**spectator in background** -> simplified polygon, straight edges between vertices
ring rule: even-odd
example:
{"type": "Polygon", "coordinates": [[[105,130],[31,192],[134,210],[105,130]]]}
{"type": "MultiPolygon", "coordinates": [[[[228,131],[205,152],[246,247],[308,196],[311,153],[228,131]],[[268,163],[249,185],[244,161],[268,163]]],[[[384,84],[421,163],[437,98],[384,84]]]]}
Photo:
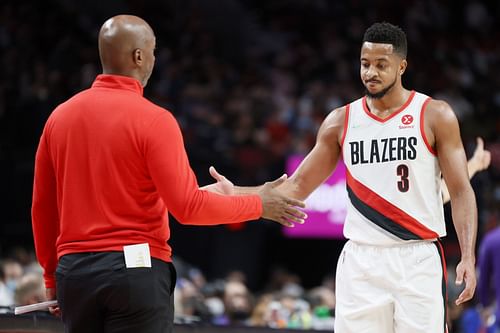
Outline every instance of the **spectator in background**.
{"type": "Polygon", "coordinates": [[[333,290],[325,286],[321,286],[314,288],[307,293],[307,298],[311,304],[312,312],[314,316],[312,326],[313,329],[326,329],[333,330],[334,328],[335,297],[335,294],[333,290]]]}
{"type": "Polygon", "coordinates": [[[20,306],[33,304],[45,301],[47,300],[45,292],[44,280],[41,274],[34,273],[30,273],[23,276],[19,281],[16,287],[14,297],[16,306],[20,306]]]}
{"type": "Polygon", "coordinates": [[[270,306],[271,302],[274,302],[272,293],[266,293],[259,296],[256,301],[248,322],[249,326],[262,327],[267,327],[271,326],[268,320],[268,310],[270,306]]]}
{"type": "Polygon", "coordinates": [[[177,281],[175,289],[175,315],[186,319],[189,321],[203,321],[207,322],[211,320],[213,316],[212,309],[206,301],[205,295],[198,288],[190,279],[180,277],[177,281]]]}
{"type": "MultiPolygon", "coordinates": [[[[477,172],[482,171],[488,168],[491,162],[491,155],[490,151],[484,149],[484,142],[482,138],[478,137],[476,139],[476,147],[474,151],[473,155],[470,160],[468,160],[467,166],[469,178],[472,178],[477,172]]],[[[448,189],[444,180],[442,182],[442,189],[443,203],[446,203],[450,201],[450,195],[448,189]]]]}
{"type": "Polygon", "coordinates": [[[482,309],[485,326],[490,325],[489,318],[497,318],[493,326],[497,327],[495,333],[500,332],[500,225],[498,225],[486,234],[483,239],[480,246],[478,258],[479,273],[478,286],[478,298],[482,309]],[[495,307],[496,311],[492,311],[495,307]]]}
{"type": "Polygon", "coordinates": [[[244,283],[238,280],[228,280],[225,285],[223,297],[224,311],[224,315],[215,324],[236,326],[247,325],[254,305],[250,292],[244,283]]]}
{"type": "Polygon", "coordinates": [[[3,261],[0,261],[0,307],[8,307],[14,304],[13,292],[8,288],[6,282],[4,269],[4,265],[3,261]]]}
{"type": "Polygon", "coordinates": [[[13,295],[16,288],[18,282],[23,275],[23,268],[21,264],[17,261],[13,259],[8,258],[3,261],[3,266],[5,281],[6,286],[12,295],[13,295]]]}
{"type": "Polygon", "coordinates": [[[317,308],[325,308],[332,314],[334,313],[335,305],[335,294],[333,290],[324,286],[319,286],[314,288],[307,293],[307,298],[313,308],[313,312],[317,308]]]}

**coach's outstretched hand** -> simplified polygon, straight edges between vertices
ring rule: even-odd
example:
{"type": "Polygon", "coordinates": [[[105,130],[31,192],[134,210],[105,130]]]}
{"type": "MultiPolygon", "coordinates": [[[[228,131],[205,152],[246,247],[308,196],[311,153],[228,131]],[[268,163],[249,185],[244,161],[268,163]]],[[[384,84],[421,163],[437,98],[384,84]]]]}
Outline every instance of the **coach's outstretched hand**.
{"type": "Polygon", "coordinates": [[[295,223],[302,224],[308,216],[298,208],[305,208],[304,202],[286,196],[279,192],[276,188],[286,181],[287,177],[286,174],[272,182],[266,182],[263,186],[249,187],[244,187],[236,186],[229,180],[221,174],[212,166],[208,169],[210,174],[217,182],[200,188],[202,189],[225,195],[234,195],[257,194],[261,197],[263,208],[262,218],[275,221],[287,227],[294,227],[295,223]]]}
{"type": "Polygon", "coordinates": [[[210,166],[209,171],[210,175],[218,182],[203,187],[201,188],[212,192],[213,192],[226,195],[234,195],[234,184],[223,175],[219,173],[218,172],[213,166],[210,166]]]}
{"type": "Polygon", "coordinates": [[[304,208],[305,206],[304,202],[291,198],[285,196],[279,192],[276,188],[280,185],[288,178],[286,174],[272,182],[267,182],[261,187],[257,193],[261,198],[263,206],[263,211],[262,216],[263,218],[275,221],[287,227],[294,227],[296,222],[302,224],[307,215],[297,207],[304,208]]]}

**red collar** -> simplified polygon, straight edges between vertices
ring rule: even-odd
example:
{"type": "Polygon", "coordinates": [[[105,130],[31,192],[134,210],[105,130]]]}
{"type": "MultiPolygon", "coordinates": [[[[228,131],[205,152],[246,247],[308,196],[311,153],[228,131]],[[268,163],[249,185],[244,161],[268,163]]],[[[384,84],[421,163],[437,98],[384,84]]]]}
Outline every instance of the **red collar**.
{"type": "Polygon", "coordinates": [[[117,75],[107,74],[99,74],[96,78],[92,85],[93,88],[99,87],[100,88],[106,88],[126,90],[132,91],[137,93],[143,96],[143,87],[137,79],[130,77],[117,75]]]}

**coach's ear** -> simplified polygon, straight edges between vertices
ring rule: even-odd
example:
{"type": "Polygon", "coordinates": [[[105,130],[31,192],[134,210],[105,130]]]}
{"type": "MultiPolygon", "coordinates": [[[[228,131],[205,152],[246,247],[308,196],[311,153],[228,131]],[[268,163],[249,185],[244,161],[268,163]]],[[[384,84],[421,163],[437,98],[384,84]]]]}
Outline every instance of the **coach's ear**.
{"type": "Polygon", "coordinates": [[[138,48],[133,51],[133,62],[138,65],[141,66],[143,61],[143,57],[142,50],[139,48],[138,48]]]}

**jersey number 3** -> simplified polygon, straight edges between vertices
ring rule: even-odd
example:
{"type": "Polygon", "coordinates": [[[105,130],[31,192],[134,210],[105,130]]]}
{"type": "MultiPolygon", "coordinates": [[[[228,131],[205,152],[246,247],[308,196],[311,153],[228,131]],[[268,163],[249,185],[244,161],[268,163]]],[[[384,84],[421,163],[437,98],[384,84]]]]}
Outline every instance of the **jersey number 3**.
{"type": "Polygon", "coordinates": [[[397,174],[400,178],[397,184],[399,191],[403,192],[407,192],[409,189],[409,181],[408,177],[409,175],[409,171],[408,166],[404,164],[401,164],[397,166],[397,174]]]}

